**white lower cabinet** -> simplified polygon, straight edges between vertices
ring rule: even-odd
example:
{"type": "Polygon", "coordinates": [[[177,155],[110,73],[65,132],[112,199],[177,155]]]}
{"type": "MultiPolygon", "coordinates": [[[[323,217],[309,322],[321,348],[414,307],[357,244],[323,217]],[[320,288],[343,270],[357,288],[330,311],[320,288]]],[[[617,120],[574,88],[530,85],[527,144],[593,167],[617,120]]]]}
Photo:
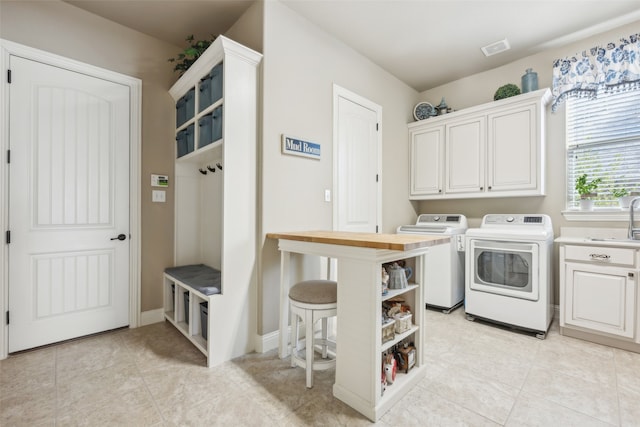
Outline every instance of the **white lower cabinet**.
{"type": "MultiPolygon", "coordinates": [[[[561,332],[570,335],[572,331],[593,334],[609,338],[639,342],[637,313],[639,312],[638,291],[638,249],[628,248],[584,245],[560,245],[560,322],[561,332]]],[[[614,340],[610,342],[602,342],[609,345],[616,345],[614,340]]]]}
{"type": "Polygon", "coordinates": [[[566,263],[565,282],[564,323],[596,331],[630,338],[634,337],[635,328],[636,280],[635,275],[625,268],[607,267],[575,263],[566,263]]]}

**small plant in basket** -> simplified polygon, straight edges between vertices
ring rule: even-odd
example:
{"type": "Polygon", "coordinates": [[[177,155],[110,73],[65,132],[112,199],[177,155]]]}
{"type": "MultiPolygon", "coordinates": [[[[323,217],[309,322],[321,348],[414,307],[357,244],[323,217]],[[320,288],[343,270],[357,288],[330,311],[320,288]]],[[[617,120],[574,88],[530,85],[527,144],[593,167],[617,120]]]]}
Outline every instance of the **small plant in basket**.
{"type": "Polygon", "coordinates": [[[190,35],[185,39],[190,45],[177,55],[177,57],[168,59],[169,62],[175,62],[174,71],[179,72],[181,76],[200,56],[215,40],[218,37],[211,35],[212,39],[194,41],[194,36],[190,35]]]}

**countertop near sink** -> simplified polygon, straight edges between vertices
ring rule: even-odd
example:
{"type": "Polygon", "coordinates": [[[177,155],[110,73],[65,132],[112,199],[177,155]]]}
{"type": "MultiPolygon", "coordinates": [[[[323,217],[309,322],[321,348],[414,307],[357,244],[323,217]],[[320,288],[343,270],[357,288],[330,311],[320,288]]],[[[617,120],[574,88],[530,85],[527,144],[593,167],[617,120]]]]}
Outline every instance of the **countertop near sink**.
{"type": "Polygon", "coordinates": [[[569,227],[561,227],[561,233],[559,237],[554,240],[556,243],[563,244],[593,245],[598,246],[627,247],[636,248],[640,248],[640,240],[632,240],[628,239],[628,232],[627,228],[591,228],[569,227]]]}

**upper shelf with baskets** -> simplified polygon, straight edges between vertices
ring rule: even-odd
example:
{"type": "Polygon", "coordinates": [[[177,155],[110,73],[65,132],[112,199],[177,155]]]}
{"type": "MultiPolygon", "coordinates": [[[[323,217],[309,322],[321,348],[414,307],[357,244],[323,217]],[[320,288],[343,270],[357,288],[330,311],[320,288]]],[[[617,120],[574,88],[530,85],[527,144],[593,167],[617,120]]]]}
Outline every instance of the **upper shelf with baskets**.
{"type": "Polygon", "coordinates": [[[176,102],[176,157],[181,162],[194,162],[207,161],[220,156],[216,149],[221,146],[224,140],[227,120],[225,116],[230,112],[225,110],[225,97],[234,97],[243,76],[239,76],[228,67],[236,67],[225,60],[225,56],[231,53],[236,57],[242,57],[245,61],[259,63],[261,55],[223,36],[219,36],[211,45],[171,88],[170,93],[176,102]]]}

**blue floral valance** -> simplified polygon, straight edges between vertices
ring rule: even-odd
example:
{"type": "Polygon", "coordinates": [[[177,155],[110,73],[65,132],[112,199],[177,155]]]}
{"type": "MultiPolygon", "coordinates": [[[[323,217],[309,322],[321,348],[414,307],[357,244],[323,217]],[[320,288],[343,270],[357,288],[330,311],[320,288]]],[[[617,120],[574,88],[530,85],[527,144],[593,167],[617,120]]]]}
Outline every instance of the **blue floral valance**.
{"type": "Polygon", "coordinates": [[[598,90],[617,91],[640,88],[640,33],[625,38],[621,38],[619,43],[610,43],[603,47],[595,47],[570,57],[555,60],[553,64],[552,91],[553,98],[552,109],[555,113],[557,108],[567,97],[572,96],[596,98],[598,90]]]}

